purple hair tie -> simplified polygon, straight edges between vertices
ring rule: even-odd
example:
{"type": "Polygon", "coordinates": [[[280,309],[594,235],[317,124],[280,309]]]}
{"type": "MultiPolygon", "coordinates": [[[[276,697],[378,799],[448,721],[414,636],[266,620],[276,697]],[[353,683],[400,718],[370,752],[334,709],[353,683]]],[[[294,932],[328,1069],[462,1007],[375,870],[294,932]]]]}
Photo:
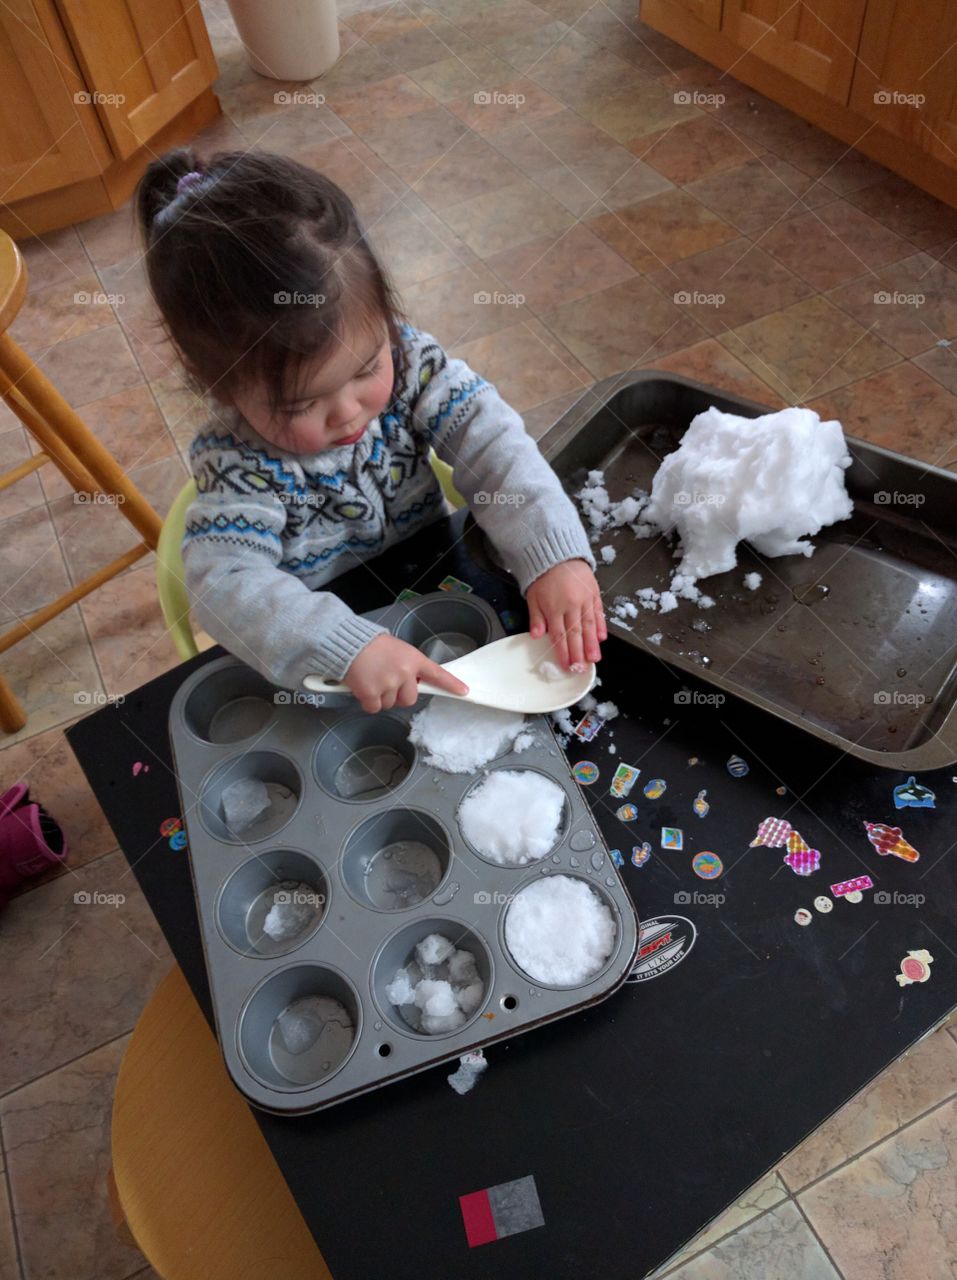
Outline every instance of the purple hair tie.
{"type": "Polygon", "coordinates": [[[176,191],[177,197],[190,186],[198,181],[203,179],[206,175],[200,171],[193,170],[182,175],[178,181],[176,191]]]}

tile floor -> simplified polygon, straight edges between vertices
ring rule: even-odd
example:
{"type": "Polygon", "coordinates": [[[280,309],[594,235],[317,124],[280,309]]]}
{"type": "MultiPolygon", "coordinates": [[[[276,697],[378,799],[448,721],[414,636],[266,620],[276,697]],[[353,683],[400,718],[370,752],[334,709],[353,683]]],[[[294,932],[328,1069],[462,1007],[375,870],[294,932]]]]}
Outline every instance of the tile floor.
{"type": "MultiPolygon", "coordinates": [[[[537,436],[596,378],[646,365],[681,372],[773,406],[799,401],[840,417],[847,431],[944,467],[957,467],[957,213],[642,26],[633,0],[424,0],[340,3],[342,59],[312,86],[277,84],[252,74],[223,0],[203,4],[222,74],[216,86],[225,113],[196,140],[201,152],[255,146],[282,151],[325,170],[351,193],[415,320],[495,382],[537,436]],[[274,93],[305,88],[326,97],[321,105],[277,105],[274,93]]],[[[171,957],[61,734],[92,702],[129,691],[176,662],[160,622],[150,562],[142,562],[4,657],[3,668],[30,714],[27,728],[2,742],[3,783],[26,777],[71,831],[71,868],[31,886],[0,915],[5,1031],[0,1050],[0,1280],[113,1280],[154,1275],[138,1252],[114,1241],[105,1200],[110,1104],[116,1069],[137,1016],[171,957]],[[78,886],[108,891],[123,885],[123,908],[77,909],[72,900],[78,886]]],[[[957,1029],[936,1032],[852,1102],[670,1265],[681,1280],[875,1280],[933,1280],[954,1274],[954,1162],[957,1157],[957,1029]]],[[[162,511],[187,477],[182,455],[203,408],[184,388],[147,297],[129,208],[21,245],[31,272],[28,299],[11,330],[162,511]],[[83,292],[115,295],[111,305],[81,302],[83,292]]],[[[0,496],[0,622],[31,612],[133,541],[112,510],[78,505],[48,468],[0,496]]],[[[31,447],[15,418],[0,405],[0,469],[25,459],[31,447]]]]}

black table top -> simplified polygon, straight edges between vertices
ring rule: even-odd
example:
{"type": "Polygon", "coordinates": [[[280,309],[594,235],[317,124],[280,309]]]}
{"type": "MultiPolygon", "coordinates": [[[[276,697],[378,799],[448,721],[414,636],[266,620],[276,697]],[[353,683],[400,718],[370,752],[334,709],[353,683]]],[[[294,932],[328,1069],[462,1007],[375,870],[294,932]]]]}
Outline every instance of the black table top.
{"type": "MultiPolygon", "coordinates": [[[[936,794],[936,808],[895,808],[893,790],[905,777],[874,769],[741,702],[714,703],[714,691],[611,638],[599,669],[602,694],[622,712],[590,743],[571,742],[569,759],[595,761],[601,777],[586,790],[609,846],[623,852],[623,874],[642,922],[675,917],[674,935],[696,936],[690,951],[651,980],[629,982],[602,1004],[489,1049],[489,1068],[471,1093],[460,1097],[445,1083],[450,1067],[440,1067],[305,1118],[253,1112],[336,1280],[567,1277],[639,1278],[663,1263],[870,1080],[946,1017],[957,1001],[957,865],[953,853],[957,787],[948,769],[918,779],[936,794]],[[459,1196],[533,1176],[545,1224],[474,1248],[467,1243],[459,1196]],[[782,848],[750,847],[759,822],[770,815],[788,820],[821,855],[821,869],[805,878],[784,865],[782,848]],[[607,785],[619,761],[640,767],[634,822],[621,822],[607,785]],[[863,822],[897,826],[921,855],[916,864],[875,853],[863,822]],[[894,979],[908,951],[931,953],[930,980],[901,987],[894,979]],[[875,884],[856,905],[830,893],[830,884],[867,873],[875,884]],[[695,876],[691,857],[703,849],[719,854],[725,872],[711,882],[695,876]],[[661,851],[661,826],[683,829],[684,851],[661,851]],[[647,840],[654,850],[644,866],[632,865],[630,851],[647,840]],[[660,799],[645,798],[642,788],[653,777],[668,782],[660,799]],[[735,754],[749,763],[747,776],[732,776],[725,764],[735,754]],[[812,904],[819,894],[833,898],[833,911],[821,915],[812,904]],[[799,906],[811,909],[812,923],[801,928],[792,917],[799,906]],[[691,804],[704,789],[709,813],[696,817],[691,804]]],[[[187,857],[158,834],[161,822],[179,811],[166,724],[170,701],[186,674],[220,654],[218,648],[185,663],[70,728],[66,734],[205,1015],[213,1023],[187,857]]],[[[513,587],[469,558],[461,515],[438,524],[336,581],[336,591],[360,611],[388,604],[402,587],[432,591],[449,572],[469,583],[496,607],[526,615],[513,587]]]]}

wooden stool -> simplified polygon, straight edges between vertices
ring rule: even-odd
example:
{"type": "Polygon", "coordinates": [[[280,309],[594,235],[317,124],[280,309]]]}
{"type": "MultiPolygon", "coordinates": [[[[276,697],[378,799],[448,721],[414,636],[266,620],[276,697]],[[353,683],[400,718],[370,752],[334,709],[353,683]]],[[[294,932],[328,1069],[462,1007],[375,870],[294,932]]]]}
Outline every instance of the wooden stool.
{"type": "MultiPolygon", "coordinates": [[[[0,491],[51,461],[77,492],[108,495],[116,499],[119,512],[133,525],[143,541],[64,594],[0,635],[0,654],[156,548],[162,524],[160,517],[88,427],[21,348],[10,337],[7,330],[22,305],[27,289],[27,271],[21,255],[12,238],[0,229],[0,395],[38,442],[43,451],[0,477],[0,491]]],[[[0,728],[12,733],[25,725],[26,717],[10,686],[0,676],[0,728]]]]}
{"type": "Polygon", "coordinates": [[[132,1239],[163,1280],[238,1280],[331,1280],[331,1275],[248,1108],[228,1076],[220,1050],[178,966],[163,979],[137,1023],[120,1067],[113,1108],[111,1198],[132,1239]]]}

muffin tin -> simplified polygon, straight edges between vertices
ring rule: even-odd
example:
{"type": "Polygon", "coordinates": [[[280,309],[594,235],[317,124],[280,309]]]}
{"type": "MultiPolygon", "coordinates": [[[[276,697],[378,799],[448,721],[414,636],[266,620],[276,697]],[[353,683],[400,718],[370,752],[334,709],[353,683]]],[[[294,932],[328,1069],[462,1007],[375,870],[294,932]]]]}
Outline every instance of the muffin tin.
{"type": "MultiPolygon", "coordinates": [[[[520,753],[508,751],[471,777],[431,769],[407,737],[411,716],[425,705],[366,715],[349,695],[317,696],[278,689],[242,662],[226,656],[199,668],[179,689],[170,709],[170,733],[218,1037],[232,1079],[252,1104],[280,1115],[311,1112],[574,1012],[610,996],[627,977],[637,950],[638,924],[633,905],[545,716],[526,719],[535,741],[520,753]],[[544,874],[580,876],[611,910],[617,930],[614,948],[601,971],[577,987],[556,987],[530,979],[513,961],[504,942],[504,919],[512,896],[544,874]],[[516,867],[499,866],[468,846],[456,818],[462,798],[493,769],[538,770],[565,792],[564,816],[554,849],[539,861],[516,867]],[[436,932],[473,954],[484,988],[483,1000],[461,1028],[438,1035],[416,1031],[384,994],[397,969],[412,961],[416,944],[436,932]],[[222,793],[241,778],[264,783],[270,807],[238,835],[225,824],[222,793]],[[318,997],[321,1033],[313,1046],[290,1053],[289,1006],[306,997],[318,997]],[[299,906],[304,927],[290,939],[274,938],[263,927],[275,902],[299,906]]],[[[437,592],[365,615],[421,648],[437,636],[456,651],[477,647],[504,634],[496,613],[479,598],[437,592]]]]}

